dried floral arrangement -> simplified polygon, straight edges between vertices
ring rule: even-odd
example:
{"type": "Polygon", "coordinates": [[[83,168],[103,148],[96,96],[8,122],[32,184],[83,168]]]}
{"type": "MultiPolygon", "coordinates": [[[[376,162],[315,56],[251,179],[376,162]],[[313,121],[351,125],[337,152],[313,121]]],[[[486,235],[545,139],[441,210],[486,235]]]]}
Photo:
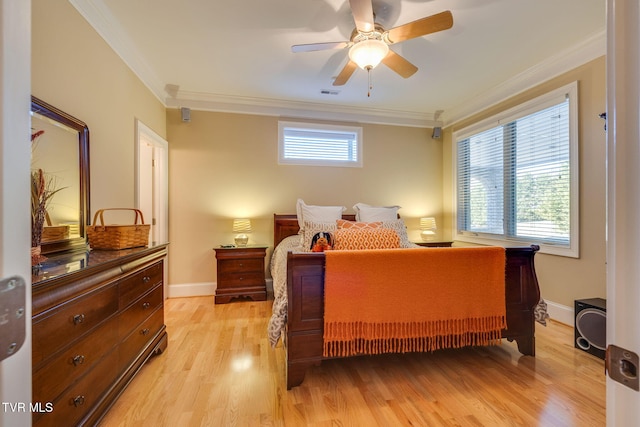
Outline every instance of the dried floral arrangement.
{"type": "MultiPolygon", "coordinates": [[[[40,167],[31,171],[31,247],[36,248],[40,246],[42,238],[43,228],[45,223],[47,208],[52,198],[57,192],[64,188],[56,188],[55,178],[47,175],[40,167]]],[[[32,153],[39,137],[44,133],[43,129],[31,134],[32,153]]],[[[35,254],[36,259],[32,250],[32,261],[37,261],[42,259],[39,253],[35,254]]]]}

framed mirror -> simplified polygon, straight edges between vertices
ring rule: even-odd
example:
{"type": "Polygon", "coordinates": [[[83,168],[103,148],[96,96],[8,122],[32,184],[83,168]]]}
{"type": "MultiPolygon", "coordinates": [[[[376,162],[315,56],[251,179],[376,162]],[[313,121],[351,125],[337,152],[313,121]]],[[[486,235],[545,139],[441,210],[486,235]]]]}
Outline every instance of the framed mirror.
{"type": "Polygon", "coordinates": [[[31,110],[31,119],[32,135],[39,135],[32,142],[32,169],[42,169],[58,190],[47,207],[47,219],[41,245],[43,254],[65,251],[86,249],[86,228],[90,221],[89,196],[89,130],[86,124],[80,120],[33,96],[32,95],[31,110]]]}

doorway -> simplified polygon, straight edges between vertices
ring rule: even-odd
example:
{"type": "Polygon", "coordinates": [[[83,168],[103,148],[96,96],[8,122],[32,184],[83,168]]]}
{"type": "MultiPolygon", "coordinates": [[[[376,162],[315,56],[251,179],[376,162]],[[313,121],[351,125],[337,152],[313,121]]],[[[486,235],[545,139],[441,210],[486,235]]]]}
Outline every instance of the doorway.
{"type": "MultiPolygon", "coordinates": [[[[146,223],[151,225],[149,236],[149,245],[168,243],[168,142],[139,120],[136,118],[135,127],[135,181],[135,205],[142,213],[146,223]]],[[[168,277],[167,263],[165,263],[165,277],[168,277]]],[[[165,295],[167,295],[167,283],[165,283],[165,295]]]]}

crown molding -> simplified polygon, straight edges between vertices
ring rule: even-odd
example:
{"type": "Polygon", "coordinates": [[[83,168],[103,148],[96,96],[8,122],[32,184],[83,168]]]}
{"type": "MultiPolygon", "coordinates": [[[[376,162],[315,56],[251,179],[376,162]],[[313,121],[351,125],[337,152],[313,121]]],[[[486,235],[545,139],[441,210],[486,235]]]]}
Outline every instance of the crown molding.
{"type": "Polygon", "coordinates": [[[606,54],[606,31],[603,30],[586,39],[581,43],[551,57],[487,91],[457,107],[448,110],[441,116],[445,126],[450,126],[477,113],[562,74],[606,54]]]}
{"type": "Polygon", "coordinates": [[[178,90],[175,97],[166,99],[166,107],[171,108],[180,108],[184,107],[198,110],[287,117],[294,118],[377,124],[427,128],[441,125],[440,121],[436,120],[433,114],[419,113],[393,110],[362,108],[341,105],[261,98],[232,96],[182,91],[178,90]]]}

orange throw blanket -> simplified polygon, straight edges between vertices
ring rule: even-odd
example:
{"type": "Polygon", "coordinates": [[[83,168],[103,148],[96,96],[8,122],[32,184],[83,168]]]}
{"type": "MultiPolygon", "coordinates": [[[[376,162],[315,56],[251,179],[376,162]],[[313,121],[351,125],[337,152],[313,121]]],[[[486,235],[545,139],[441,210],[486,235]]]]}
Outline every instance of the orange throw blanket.
{"type": "Polygon", "coordinates": [[[351,355],[432,351],[443,348],[455,348],[473,345],[492,345],[500,342],[501,332],[506,326],[505,285],[505,249],[500,247],[463,247],[459,248],[435,248],[350,251],[326,251],[324,330],[324,357],[343,357],[351,355]]]}

